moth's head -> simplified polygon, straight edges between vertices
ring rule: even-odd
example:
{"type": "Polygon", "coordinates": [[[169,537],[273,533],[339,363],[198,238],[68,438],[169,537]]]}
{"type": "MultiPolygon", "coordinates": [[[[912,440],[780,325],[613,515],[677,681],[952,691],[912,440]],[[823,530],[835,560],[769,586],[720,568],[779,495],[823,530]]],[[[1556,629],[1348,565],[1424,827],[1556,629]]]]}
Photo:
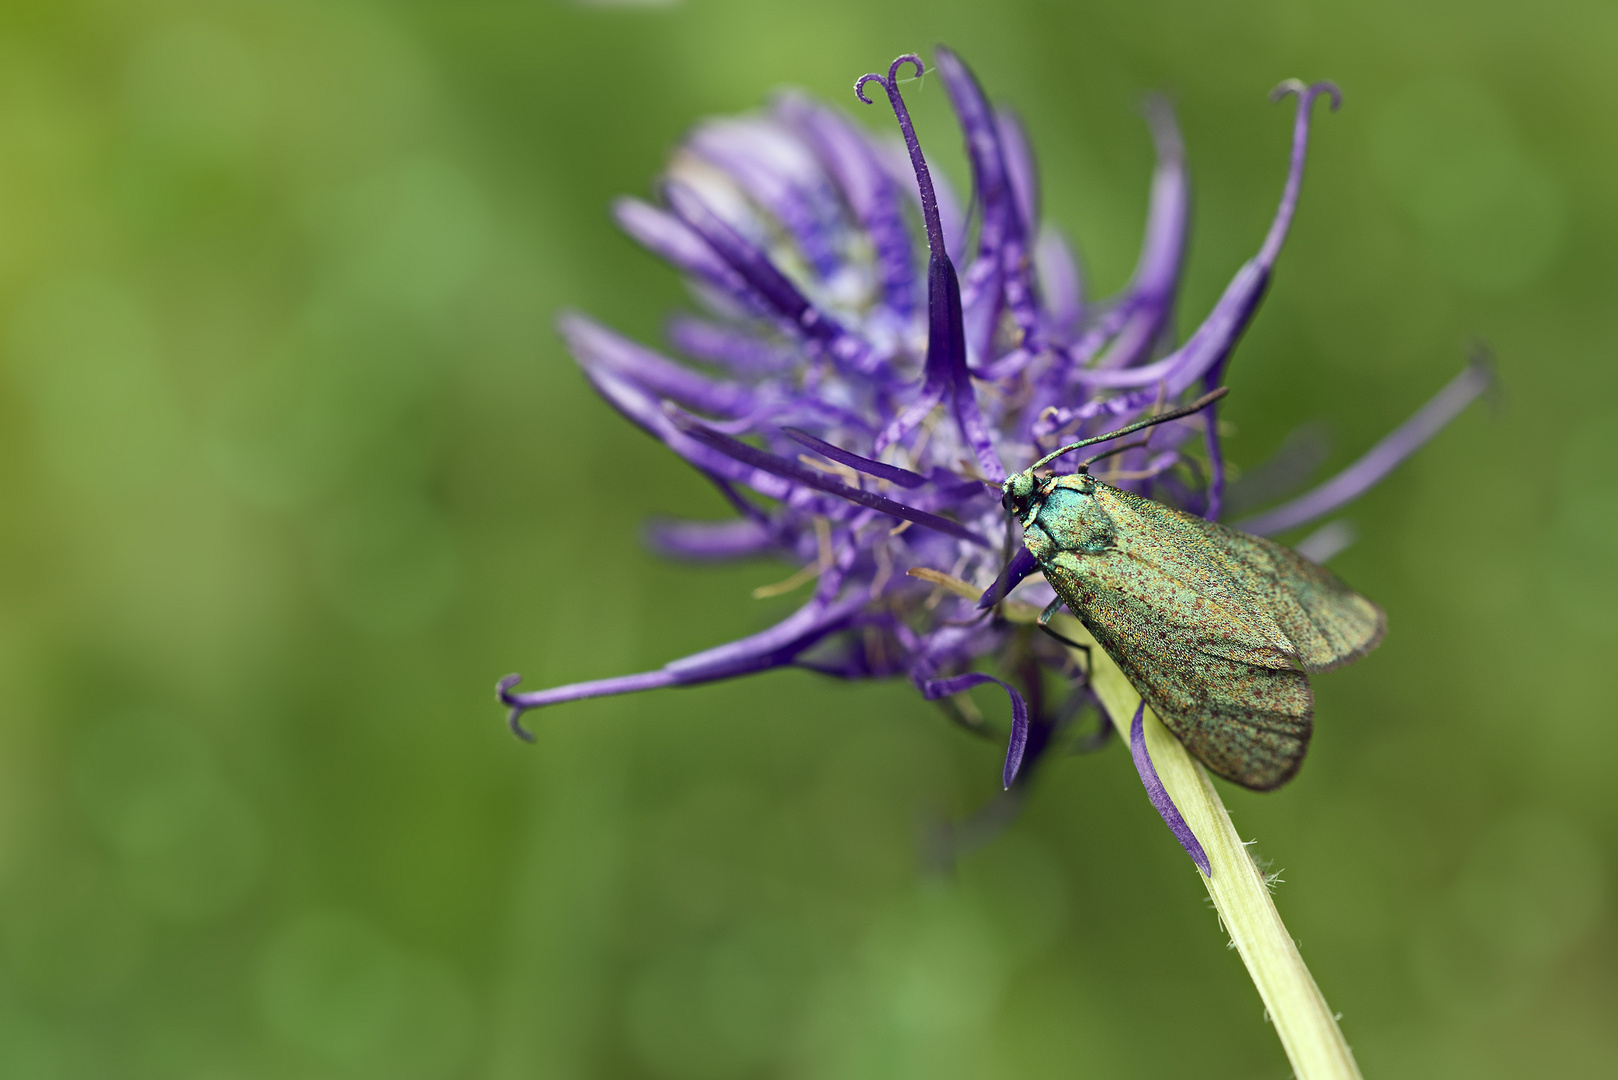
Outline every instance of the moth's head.
{"type": "Polygon", "coordinates": [[[1038,486],[1032,468],[1007,477],[1002,486],[1002,506],[1011,514],[1020,520],[1024,517],[1038,486]]]}

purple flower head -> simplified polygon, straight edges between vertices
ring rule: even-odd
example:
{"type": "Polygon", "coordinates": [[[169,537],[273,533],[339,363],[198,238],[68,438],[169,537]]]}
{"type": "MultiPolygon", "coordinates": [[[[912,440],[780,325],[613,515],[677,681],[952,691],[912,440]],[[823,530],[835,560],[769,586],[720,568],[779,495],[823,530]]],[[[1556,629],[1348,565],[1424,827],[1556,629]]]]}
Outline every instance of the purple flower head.
{"type": "MultiPolygon", "coordinates": [[[[661,205],[625,198],[614,209],[622,228],[685,275],[703,311],[669,324],[670,355],[629,340],[580,314],[563,316],[560,330],[588,379],[610,404],[712,481],[737,512],[731,520],[654,522],[647,535],[653,548],[680,559],[713,560],[771,554],[804,566],[794,580],[813,592],[793,615],[765,631],[637,674],[519,694],[513,675],[498,686],[518,735],[524,711],[583,698],[706,682],[792,665],[847,679],[905,675],[927,699],[941,701],[990,681],[1008,692],[1013,720],[1002,780],[1008,788],[1053,744],[1052,736],[1091,696],[1068,649],[1004,617],[999,602],[1012,590],[1038,606],[1053,598],[1001,509],[999,482],[1060,445],[1123,426],[1220,386],[1233,348],[1260,303],[1298,202],[1315,99],[1339,100],[1332,84],[1282,83],[1276,94],[1297,99],[1289,168],[1274,222],[1199,326],[1180,344],[1171,331],[1189,215],[1183,145],[1169,106],[1154,101],[1146,112],[1158,154],[1143,245],[1133,277],[1116,297],[1092,299],[1063,235],[1040,221],[1037,170],[1019,120],[992,104],[956,54],[939,47],[935,63],[962,129],[972,173],[971,226],[944,178],[931,174],[899,88],[901,71],[924,71],[914,54],[855,84],[859,101],[890,106],[900,138],[875,136],[834,107],[786,93],[761,114],[703,122],[685,141],[659,187],[661,205]],[[1070,688],[1065,701],[1049,701],[1043,686],[1053,671],[1070,688]]],[[[1211,518],[1219,514],[1225,478],[1213,409],[1157,427],[1106,459],[1101,479],[1211,518]]],[[[1328,515],[1387,473],[1480,391],[1488,377],[1477,365],[1358,464],[1320,488],[1244,524],[1259,532],[1288,529],[1328,515]]]]}

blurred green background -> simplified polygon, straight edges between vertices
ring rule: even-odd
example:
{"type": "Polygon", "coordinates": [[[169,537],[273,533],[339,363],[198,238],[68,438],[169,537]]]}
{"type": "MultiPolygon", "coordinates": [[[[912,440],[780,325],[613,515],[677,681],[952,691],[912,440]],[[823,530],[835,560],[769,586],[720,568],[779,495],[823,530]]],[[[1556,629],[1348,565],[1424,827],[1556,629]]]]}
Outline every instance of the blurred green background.
{"type": "MultiPolygon", "coordinates": [[[[1283,77],[1337,79],[1347,101],[1320,119],[1301,211],[1271,293],[1231,370],[1232,457],[1256,464],[1305,420],[1327,424],[1339,468],[1458,371],[1471,337],[1493,343],[1506,389],[1499,409],[1474,408],[1351,513],[1362,539],[1334,565],[1390,613],[1389,638],[1365,663],[1318,679],[1318,739],[1298,781],[1268,797],[1225,788],[1238,827],[1283,874],[1277,900],[1370,1078],[1618,1074],[1614,673],[1618,443],[1613,321],[1618,294],[1618,9],[1611,4],[726,2],[604,8],[542,0],[367,3],[336,0],[11,1],[0,12],[0,1076],[32,1078],[621,1078],[1286,1077],[1287,1063],[1187,861],[1160,824],[1121,749],[1051,763],[1019,821],[947,873],[927,866],[924,837],[994,796],[1001,749],[965,736],[903,684],[839,686],[797,671],[535,714],[537,747],[510,738],[491,686],[513,670],[531,687],[640,670],[764,626],[795,603],[748,599],[781,565],[685,569],[644,554],[637,533],[645,513],[722,514],[714,492],[591,395],[550,329],[557,309],[576,305],[646,340],[683,298],[676,276],[617,234],[605,210],[615,193],[642,193],[687,125],[795,84],[849,107],[854,77],[943,39],[1027,119],[1044,169],[1047,215],[1078,239],[1097,287],[1111,292],[1133,265],[1152,162],[1140,97],[1162,89],[1178,103],[1196,183],[1195,232],[1180,323],[1191,327],[1263,234],[1283,177],[1291,110],[1264,101],[1283,77]]],[[[924,143],[965,189],[958,138],[937,82],[910,87],[924,143]]]]}

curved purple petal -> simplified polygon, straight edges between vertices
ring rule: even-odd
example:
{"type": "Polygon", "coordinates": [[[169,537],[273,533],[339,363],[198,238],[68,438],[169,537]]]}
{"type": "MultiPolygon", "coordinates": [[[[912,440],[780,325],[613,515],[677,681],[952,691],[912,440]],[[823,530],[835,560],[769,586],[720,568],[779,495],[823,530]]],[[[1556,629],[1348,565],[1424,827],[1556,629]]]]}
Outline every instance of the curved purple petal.
{"type": "MultiPolygon", "coordinates": [[[[884,87],[902,132],[919,189],[929,249],[928,288],[928,341],[921,401],[949,400],[962,435],[972,448],[986,477],[998,484],[1006,475],[978,405],[968,369],[960,284],[947,252],[934,183],[897,83],[897,73],[902,64],[911,63],[919,74],[925,68],[915,55],[905,55],[894,62],[885,81],[880,75],[866,75],[856,85],[856,93],[864,101],[863,86],[873,80],[884,87]]],[[[877,453],[904,435],[902,422],[912,417],[921,420],[914,405],[885,430],[876,443],[877,453]]]]}
{"type": "MultiPolygon", "coordinates": [[[[949,249],[960,250],[967,238],[967,219],[960,199],[946,175],[941,173],[933,178],[935,204],[940,222],[940,229],[949,249]]],[[[922,209],[920,193],[914,180],[909,152],[902,140],[878,140],[874,147],[879,162],[893,179],[908,204],[918,210],[922,209]]]]}
{"type": "Polygon", "coordinates": [[[1039,190],[1037,164],[1020,117],[1012,109],[996,108],[995,115],[1002,154],[1024,237],[1032,235],[1039,229],[1039,190]]]}
{"type": "Polygon", "coordinates": [[[1020,693],[1005,681],[984,673],[972,672],[949,678],[919,680],[916,685],[928,701],[960,692],[991,681],[1004,689],[1010,698],[1013,715],[1012,725],[1003,772],[1003,787],[1009,789],[1016,777],[1023,759],[1029,736],[1029,715],[1026,702],[1020,693]]]}
{"type": "Polygon", "coordinates": [[[1298,101],[1288,175],[1278,209],[1259,253],[1240,268],[1209,316],[1176,355],[1180,358],[1179,368],[1165,380],[1169,395],[1178,395],[1215,368],[1222,365],[1251,318],[1267,288],[1272,268],[1287,234],[1296,209],[1306,159],[1311,123],[1311,105],[1320,95],[1330,95],[1334,111],[1341,99],[1335,86],[1324,82],[1306,86],[1291,80],[1278,89],[1278,94],[1297,93],[1298,101]]]}
{"type": "Polygon", "coordinates": [[[668,419],[661,402],[636,385],[599,366],[584,365],[584,373],[598,393],[625,417],[662,442],[686,461],[704,472],[747,485],[767,497],[787,501],[793,494],[793,486],[783,479],[764,470],[749,468],[729,456],[714,451],[681,431],[668,419]]]}
{"type": "Polygon", "coordinates": [[[1082,317],[1084,301],[1084,284],[1079,265],[1068,242],[1057,228],[1047,225],[1041,231],[1034,247],[1034,263],[1042,301],[1052,334],[1064,337],[1070,333],[1082,317]]]}
{"type": "Polygon", "coordinates": [[[784,371],[796,361],[790,351],[741,328],[722,325],[687,315],[676,315],[666,324],[665,333],[671,345],[692,358],[724,366],[739,374],[756,375],[784,371]]]}
{"type": "Polygon", "coordinates": [[[530,742],[533,736],[520,725],[523,712],[561,703],[673,686],[687,686],[745,675],[792,663],[797,655],[848,623],[870,599],[866,591],[858,590],[832,605],[817,598],[774,627],[751,636],[668,663],[658,670],[633,675],[583,682],[527,693],[512,693],[522,676],[511,675],[499,681],[497,691],[500,701],[510,707],[509,724],[516,735],[530,742]]]}
{"type": "Polygon", "coordinates": [[[1204,849],[1176,807],[1157,774],[1146,747],[1143,726],[1144,701],[1138,707],[1131,724],[1129,745],[1131,756],[1151,802],[1177,840],[1205,877],[1211,877],[1211,867],[1204,849]]]}
{"type": "Polygon", "coordinates": [[[1278,85],[1271,93],[1271,101],[1278,101],[1289,95],[1295,95],[1298,99],[1294,122],[1293,140],[1288,175],[1278,210],[1257,258],[1264,265],[1273,265],[1286,238],[1299,198],[1306,161],[1313,103],[1321,95],[1329,96],[1331,110],[1336,111],[1341,106],[1341,92],[1333,82],[1325,81],[1305,85],[1301,80],[1289,79],[1278,85]]]}
{"type": "Polygon", "coordinates": [[[749,518],[743,518],[717,522],[668,520],[653,520],[645,527],[645,541],[656,551],[666,556],[697,561],[724,560],[763,554],[777,547],[776,537],[762,522],[749,518]]]}
{"type": "Polygon", "coordinates": [[[678,676],[682,683],[728,677],[728,673],[748,673],[770,666],[779,666],[821,639],[844,626],[861,611],[869,599],[869,592],[862,589],[853,592],[834,603],[829,603],[817,597],[783,621],[757,634],[670,662],[663,667],[678,676]]]}
{"type": "Polygon", "coordinates": [[[506,676],[497,683],[497,699],[509,707],[508,724],[513,733],[525,741],[534,742],[534,736],[521,725],[522,714],[530,709],[577,700],[631,693],[675,685],[677,680],[672,673],[660,670],[570,684],[545,691],[517,694],[510,692],[523,678],[516,674],[506,676]]]}
{"type": "Polygon", "coordinates": [[[962,303],[967,312],[968,344],[982,362],[989,357],[1001,310],[1009,310],[1026,339],[1037,335],[1038,313],[1033,294],[1027,250],[1028,223],[1032,215],[1032,163],[1015,119],[995,115],[973,73],[952,51],[940,45],[934,55],[966,139],[977,195],[982,210],[977,256],[967,270],[962,287],[962,303]],[[1002,131],[1009,127],[1023,152],[1019,162],[1026,191],[1019,195],[1002,143],[1002,131]]]}
{"type": "Polygon", "coordinates": [[[628,378],[652,392],[705,412],[727,417],[743,415],[755,407],[753,392],[742,385],[710,379],[618,334],[587,317],[574,313],[563,313],[557,326],[571,351],[582,364],[598,364],[628,378]]]}
{"type": "Polygon", "coordinates": [[[909,470],[897,467],[856,454],[819,439],[795,427],[783,427],[782,432],[793,440],[832,460],[861,472],[890,482],[908,489],[918,488],[927,483],[927,478],[909,470]]]}
{"type": "Polygon", "coordinates": [[[742,276],[728,264],[693,230],[673,215],[638,199],[623,197],[613,202],[612,211],[615,220],[626,233],[644,247],[687,273],[713,287],[748,311],[762,313],[765,308],[759,297],[742,276]]]}

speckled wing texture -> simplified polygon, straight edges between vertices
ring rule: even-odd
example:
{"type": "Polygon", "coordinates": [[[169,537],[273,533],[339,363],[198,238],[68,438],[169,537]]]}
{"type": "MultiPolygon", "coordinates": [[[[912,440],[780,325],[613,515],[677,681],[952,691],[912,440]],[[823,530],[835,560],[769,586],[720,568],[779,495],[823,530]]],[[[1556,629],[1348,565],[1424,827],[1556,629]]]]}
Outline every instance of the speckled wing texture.
{"type": "Polygon", "coordinates": [[[1299,662],[1309,672],[1332,670],[1365,655],[1379,644],[1385,631],[1385,615],[1378,606],[1347,587],[1334,573],[1274,541],[1217,524],[1203,522],[1213,542],[1223,547],[1241,584],[1274,619],[1297,650],[1299,662]]]}
{"type": "Polygon", "coordinates": [[[1273,542],[1253,537],[1098,482],[1092,498],[1110,521],[1100,551],[1060,550],[1044,562],[1047,578],[1169,729],[1214,772],[1245,787],[1269,791],[1291,778],[1303,761],[1312,729],[1312,696],[1306,672],[1340,665],[1372,648],[1382,632],[1382,614],[1328,572],[1273,542]]]}

